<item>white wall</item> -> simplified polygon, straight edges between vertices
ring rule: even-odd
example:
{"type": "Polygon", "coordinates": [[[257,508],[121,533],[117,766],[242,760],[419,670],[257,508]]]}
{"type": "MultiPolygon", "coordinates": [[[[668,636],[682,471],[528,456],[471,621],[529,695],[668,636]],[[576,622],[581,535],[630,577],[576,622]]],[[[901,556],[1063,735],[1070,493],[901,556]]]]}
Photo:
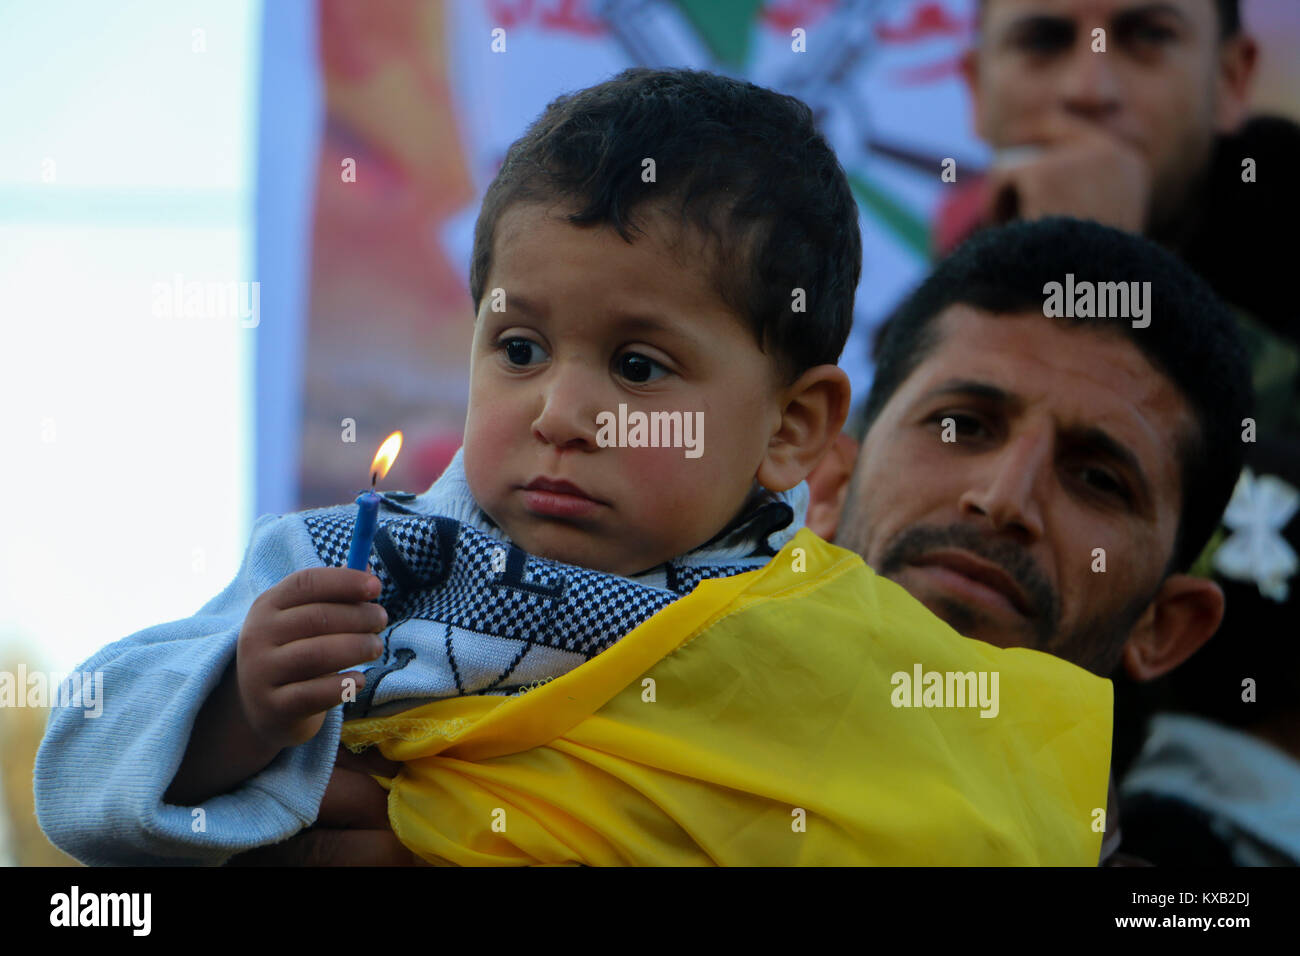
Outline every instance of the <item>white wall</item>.
{"type": "Polygon", "coordinates": [[[252,521],[252,373],[258,332],[235,313],[188,317],[162,314],[154,283],[254,281],[254,183],[261,4],[252,0],[109,2],[95,0],[25,0],[0,5],[0,402],[6,421],[0,484],[0,668],[21,656],[28,668],[68,671],[99,648],[146,626],[190,615],[226,585],[237,569],[252,521]]]}

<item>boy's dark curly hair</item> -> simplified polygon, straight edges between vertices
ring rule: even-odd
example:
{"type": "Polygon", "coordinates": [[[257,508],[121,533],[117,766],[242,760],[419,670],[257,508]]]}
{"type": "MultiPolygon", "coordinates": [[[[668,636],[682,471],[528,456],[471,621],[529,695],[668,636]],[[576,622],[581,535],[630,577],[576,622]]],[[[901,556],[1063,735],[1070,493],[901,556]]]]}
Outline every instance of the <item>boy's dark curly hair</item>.
{"type": "Polygon", "coordinates": [[[484,199],[476,225],[469,286],[476,312],[485,293],[497,226],[506,209],[518,203],[562,200],[572,206],[568,221],[579,226],[608,224],[628,243],[640,231],[632,213],[643,208],[667,213],[710,240],[712,280],[722,300],[750,325],[761,348],[774,354],[781,370],[791,380],[808,368],[837,361],[850,329],[862,255],[857,207],[844,170],[815,126],[811,110],[800,100],[742,81],[702,71],[634,68],[594,87],[558,97],[510,148],[484,199]],[[644,159],[654,159],[656,182],[643,182],[644,159]],[[796,311],[795,288],[804,290],[803,311],[796,311]]]}

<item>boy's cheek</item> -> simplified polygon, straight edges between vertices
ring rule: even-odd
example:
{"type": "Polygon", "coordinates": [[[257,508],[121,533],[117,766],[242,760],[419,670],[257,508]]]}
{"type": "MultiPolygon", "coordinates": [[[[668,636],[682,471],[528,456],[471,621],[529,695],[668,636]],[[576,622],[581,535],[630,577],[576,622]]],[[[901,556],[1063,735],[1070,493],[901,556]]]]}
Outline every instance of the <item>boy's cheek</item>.
{"type": "Polygon", "coordinates": [[[464,444],[464,467],[471,490],[476,496],[484,495],[510,478],[508,471],[511,449],[518,439],[503,416],[493,417],[491,409],[473,411],[467,420],[464,444]]]}
{"type": "Polygon", "coordinates": [[[648,530],[686,523],[711,521],[714,517],[708,514],[723,501],[735,496],[734,484],[740,484],[742,497],[749,482],[738,482],[718,466],[719,460],[707,454],[699,458],[686,458],[682,448],[616,449],[621,457],[618,470],[622,487],[632,492],[624,498],[648,530]]]}
{"type": "Polygon", "coordinates": [[[622,457],[619,470],[627,487],[637,487],[643,494],[654,496],[680,494],[681,489],[694,485],[701,480],[701,459],[689,459],[684,456],[683,448],[622,448],[614,450],[622,457]]]}

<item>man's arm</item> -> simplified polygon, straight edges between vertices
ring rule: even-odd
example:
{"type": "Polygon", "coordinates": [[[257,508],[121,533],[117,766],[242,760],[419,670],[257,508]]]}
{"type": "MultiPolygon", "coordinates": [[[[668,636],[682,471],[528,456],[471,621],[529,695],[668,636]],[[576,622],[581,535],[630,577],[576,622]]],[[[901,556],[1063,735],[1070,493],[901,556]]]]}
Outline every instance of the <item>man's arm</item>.
{"type": "Polygon", "coordinates": [[[322,801],[318,818],[312,827],[279,844],[258,848],[233,857],[226,866],[401,866],[426,865],[400,842],[390,828],[387,806],[387,792],[370,774],[394,777],[401,765],[387,760],[374,748],[357,755],[340,745],[335,766],[322,801]]]}

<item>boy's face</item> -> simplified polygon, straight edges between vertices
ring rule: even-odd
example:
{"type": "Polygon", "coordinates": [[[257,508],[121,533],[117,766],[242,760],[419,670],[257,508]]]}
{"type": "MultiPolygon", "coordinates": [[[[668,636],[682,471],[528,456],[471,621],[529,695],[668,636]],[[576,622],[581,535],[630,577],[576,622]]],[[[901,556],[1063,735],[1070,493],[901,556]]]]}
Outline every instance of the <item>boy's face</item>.
{"type": "Polygon", "coordinates": [[[672,247],[679,234],[660,214],[642,216],[643,233],[630,245],[608,227],[575,227],[562,218],[568,209],[521,203],[506,210],[498,224],[491,268],[472,343],[470,396],[464,443],[464,462],[470,489],[480,506],[520,548],[539,556],[623,575],[639,573],[707,542],[741,511],[781,416],[780,383],[773,361],[760,350],[753,334],[718,296],[701,265],[708,260],[698,242],[672,247]],[[622,404],[627,413],[679,412],[702,454],[687,458],[685,447],[601,447],[599,414],[618,416],[622,404]],[[527,487],[538,482],[568,483],[573,493],[527,487]]]}

